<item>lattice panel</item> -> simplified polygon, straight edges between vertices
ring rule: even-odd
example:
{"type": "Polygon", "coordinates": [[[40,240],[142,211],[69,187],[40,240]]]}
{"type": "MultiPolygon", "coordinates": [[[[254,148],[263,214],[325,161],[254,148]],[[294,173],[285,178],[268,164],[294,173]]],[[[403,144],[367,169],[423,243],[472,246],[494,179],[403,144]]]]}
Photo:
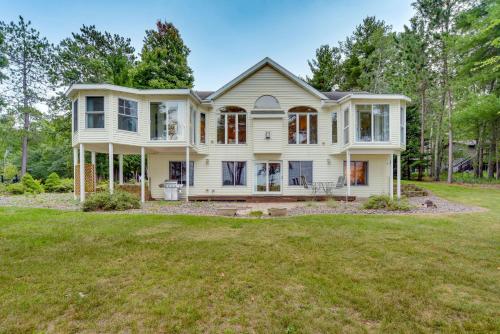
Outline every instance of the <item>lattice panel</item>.
{"type": "MultiPolygon", "coordinates": [[[[95,188],[96,183],[95,166],[94,164],[87,164],[86,162],[85,167],[85,191],[88,192],[95,192],[96,190],[96,186],[95,188]]],[[[75,174],[74,183],[75,193],[78,194],[80,193],[80,165],[78,164],[76,165],[75,166],[75,174]]]]}

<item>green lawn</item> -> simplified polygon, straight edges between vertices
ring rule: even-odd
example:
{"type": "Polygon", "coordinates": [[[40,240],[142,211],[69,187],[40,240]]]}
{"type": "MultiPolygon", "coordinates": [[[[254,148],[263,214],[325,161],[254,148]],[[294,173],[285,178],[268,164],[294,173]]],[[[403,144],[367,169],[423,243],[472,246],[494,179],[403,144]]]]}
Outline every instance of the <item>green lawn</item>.
{"type": "Polygon", "coordinates": [[[297,217],[276,220],[213,218],[180,216],[97,214],[38,209],[0,208],[0,332],[214,332],[302,333],[351,332],[499,332],[500,322],[500,189],[423,184],[435,193],[457,201],[463,201],[489,208],[489,212],[443,216],[319,216],[297,217]]]}

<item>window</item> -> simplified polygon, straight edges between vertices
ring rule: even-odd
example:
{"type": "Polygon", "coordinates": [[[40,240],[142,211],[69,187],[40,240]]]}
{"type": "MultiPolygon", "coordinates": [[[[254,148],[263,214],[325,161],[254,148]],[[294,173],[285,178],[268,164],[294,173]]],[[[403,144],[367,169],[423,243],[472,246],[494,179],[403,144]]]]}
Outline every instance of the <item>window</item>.
{"type": "Polygon", "coordinates": [[[344,129],[343,134],[344,140],[344,144],[348,144],[350,140],[349,135],[349,108],[345,108],[347,109],[344,109],[344,129]]]}
{"type": "Polygon", "coordinates": [[[303,177],[307,183],[307,184],[311,184],[313,181],[313,161],[289,161],[288,166],[289,170],[288,177],[288,185],[292,186],[296,186],[303,185],[303,177]]]}
{"type": "Polygon", "coordinates": [[[206,128],[206,117],[205,113],[201,113],[200,116],[200,143],[205,144],[206,142],[206,132],[205,134],[206,128]]]}
{"type": "Polygon", "coordinates": [[[406,110],[405,106],[401,106],[400,109],[400,137],[401,143],[402,145],[406,145],[406,110]]]}
{"type": "Polygon", "coordinates": [[[137,114],[138,104],[137,102],[119,98],[118,101],[118,129],[128,131],[137,132],[137,125],[138,119],[137,114]]]}
{"type": "Polygon", "coordinates": [[[246,111],[239,107],[235,107],[231,106],[229,107],[225,107],[220,109],[220,113],[217,124],[217,144],[246,144],[246,111]]]}
{"type": "MultiPolygon", "coordinates": [[[[170,161],[169,164],[169,179],[172,180],[177,180],[179,184],[180,184],[186,185],[186,165],[185,161],[170,161]]],[[[189,185],[192,186],[194,185],[194,162],[190,160],[189,164],[190,174],[189,181],[189,185]]]]}
{"type": "Polygon", "coordinates": [[[166,102],[152,102],[150,105],[150,136],[151,140],[183,140],[185,137],[185,123],[186,117],[185,104],[182,102],[168,101],[166,102]]]}
{"type": "Polygon", "coordinates": [[[337,112],[333,112],[332,115],[332,143],[335,144],[338,142],[338,123],[337,112]]]}
{"type": "Polygon", "coordinates": [[[371,105],[356,105],[357,125],[356,140],[360,142],[382,142],[389,141],[389,105],[385,104],[373,104],[371,105]]]}
{"type": "Polygon", "coordinates": [[[78,130],[78,100],[75,100],[73,103],[73,132],[77,132],[78,130]]]}
{"type": "Polygon", "coordinates": [[[317,144],[318,139],[317,130],[318,125],[317,124],[318,117],[315,109],[308,107],[295,107],[290,109],[288,113],[288,144],[317,144]]]}
{"type": "Polygon", "coordinates": [[[278,100],[273,96],[269,95],[263,95],[256,100],[254,107],[256,109],[280,109],[280,105],[278,100]]]}
{"type": "Polygon", "coordinates": [[[238,161],[222,161],[222,186],[246,186],[246,162],[238,161]]]}
{"type": "Polygon", "coordinates": [[[197,111],[191,105],[190,110],[190,141],[192,144],[196,144],[198,142],[196,136],[197,136],[196,129],[197,122],[196,117],[197,111]]]}
{"type": "MultiPolygon", "coordinates": [[[[351,170],[350,181],[351,185],[368,185],[368,162],[366,161],[351,161],[350,166],[351,170]]],[[[346,161],[344,161],[344,175],[347,181],[346,170],[346,161]]]]}
{"type": "Polygon", "coordinates": [[[86,128],[104,128],[104,97],[92,97],[88,96],[86,99],[86,128]]]}

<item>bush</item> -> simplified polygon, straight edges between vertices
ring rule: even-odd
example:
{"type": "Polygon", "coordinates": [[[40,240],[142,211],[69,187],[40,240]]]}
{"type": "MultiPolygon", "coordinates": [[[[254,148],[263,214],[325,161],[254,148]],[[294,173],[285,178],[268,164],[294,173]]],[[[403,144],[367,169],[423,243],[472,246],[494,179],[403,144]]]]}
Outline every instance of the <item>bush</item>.
{"type": "Polygon", "coordinates": [[[377,195],[375,196],[371,196],[368,200],[363,206],[364,209],[384,210],[395,211],[408,211],[412,208],[406,199],[402,199],[398,200],[396,199],[392,199],[386,195],[377,195]]]}
{"type": "Polygon", "coordinates": [[[11,164],[5,165],[3,173],[5,180],[11,181],[17,174],[18,176],[18,171],[17,167],[11,164]]]}
{"type": "Polygon", "coordinates": [[[135,209],[140,208],[140,204],[139,199],[132,194],[125,192],[118,191],[112,194],[108,192],[100,192],[92,194],[86,199],[83,205],[83,211],[111,211],[116,210],[120,211],[130,209],[135,209]]]}
{"type": "Polygon", "coordinates": [[[56,192],[61,183],[61,180],[58,174],[54,172],[50,174],[45,181],[45,190],[48,192],[56,192]]]}
{"type": "Polygon", "coordinates": [[[14,183],[7,186],[7,192],[14,195],[20,195],[25,193],[25,186],[21,183],[14,183]]]}
{"type": "Polygon", "coordinates": [[[21,182],[25,188],[25,192],[27,192],[37,194],[44,192],[43,186],[41,184],[39,180],[34,180],[32,176],[28,173],[27,173],[22,177],[21,182]]]}
{"type": "Polygon", "coordinates": [[[61,178],[61,182],[56,191],[59,192],[72,192],[74,188],[74,180],[70,178],[63,178],[62,180],[61,178]]]}

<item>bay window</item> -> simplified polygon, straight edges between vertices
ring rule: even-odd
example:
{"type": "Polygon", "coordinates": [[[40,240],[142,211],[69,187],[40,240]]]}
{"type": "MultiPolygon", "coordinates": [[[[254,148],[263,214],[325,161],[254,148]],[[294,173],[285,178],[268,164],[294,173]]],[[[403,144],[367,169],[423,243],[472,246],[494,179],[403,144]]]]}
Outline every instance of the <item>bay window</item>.
{"type": "Polygon", "coordinates": [[[104,97],[100,96],[99,97],[93,96],[86,96],[86,128],[104,128],[104,97]]]}
{"type": "MultiPolygon", "coordinates": [[[[353,186],[364,185],[368,185],[368,161],[350,161],[350,184],[353,186]]],[[[346,166],[346,161],[344,161],[343,165],[344,175],[347,183],[346,166]]]]}
{"type": "Polygon", "coordinates": [[[318,140],[318,136],[317,132],[318,128],[318,114],[315,109],[308,107],[294,107],[288,111],[288,144],[317,144],[318,140]]]}
{"type": "Polygon", "coordinates": [[[217,144],[246,144],[246,111],[240,107],[228,106],[220,109],[220,114],[218,118],[217,127],[217,144]]]}
{"type": "Polygon", "coordinates": [[[288,185],[293,186],[299,186],[303,185],[303,181],[307,182],[307,184],[311,184],[313,181],[313,161],[289,161],[288,166],[289,170],[288,177],[288,185]]]}
{"type": "Polygon", "coordinates": [[[205,134],[206,128],[206,114],[204,113],[200,113],[200,142],[201,144],[205,144],[206,142],[206,132],[205,134]]]}
{"type": "MultiPolygon", "coordinates": [[[[178,184],[186,185],[186,161],[169,161],[169,180],[177,180],[178,184]]],[[[189,185],[192,186],[194,185],[194,162],[190,160],[189,165],[190,174],[189,172],[189,185]]]]}
{"type": "Polygon", "coordinates": [[[246,166],[246,161],[222,161],[222,186],[246,186],[246,173],[247,175],[246,166]]]}
{"type": "Polygon", "coordinates": [[[150,136],[151,140],[181,140],[185,139],[185,125],[186,115],[185,102],[167,101],[165,102],[152,102],[150,105],[150,136]]]}
{"type": "Polygon", "coordinates": [[[357,122],[356,133],[356,140],[359,142],[385,142],[389,141],[389,104],[367,104],[365,105],[356,105],[356,118],[357,122]]]}
{"type": "Polygon", "coordinates": [[[133,132],[137,132],[137,126],[138,118],[137,114],[138,104],[137,102],[119,98],[118,101],[118,129],[133,132]]]}

